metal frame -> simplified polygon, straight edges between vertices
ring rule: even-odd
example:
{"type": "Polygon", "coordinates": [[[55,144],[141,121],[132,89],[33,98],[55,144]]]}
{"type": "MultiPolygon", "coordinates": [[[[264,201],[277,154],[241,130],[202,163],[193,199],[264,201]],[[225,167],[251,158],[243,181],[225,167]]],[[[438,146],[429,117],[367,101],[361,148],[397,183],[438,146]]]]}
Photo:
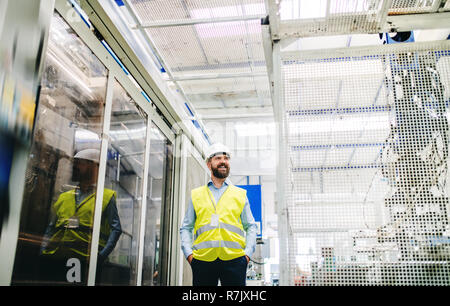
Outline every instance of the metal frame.
{"type": "MultiPolygon", "coordinates": [[[[180,149],[181,155],[179,161],[180,170],[179,175],[180,178],[179,183],[179,190],[178,197],[179,203],[177,213],[177,219],[176,228],[179,229],[183,221],[183,217],[185,209],[186,194],[185,193],[187,177],[187,140],[184,135],[180,135],[179,140],[180,149]]],[[[177,247],[174,259],[176,259],[177,275],[176,273],[175,284],[178,285],[182,285],[183,273],[183,265],[184,255],[181,251],[179,247],[177,247]]],[[[180,240],[179,234],[177,241],[181,241],[180,240]]],[[[176,231],[178,234],[178,230],[176,231]]]]}
{"type": "MultiPolygon", "coordinates": [[[[357,57],[370,52],[374,50],[373,46],[361,46],[363,47],[340,48],[320,50],[295,51],[283,52],[280,53],[280,61],[290,61],[314,59],[318,57],[328,57],[337,58],[349,56],[353,56],[357,57]]],[[[450,40],[441,40],[443,41],[420,42],[396,44],[389,44],[376,47],[379,55],[382,50],[381,54],[388,54],[406,49],[409,51],[426,51],[432,48],[445,48],[450,44],[450,40]]],[[[336,108],[316,110],[319,113],[343,112],[343,110],[354,113],[359,112],[366,112],[370,110],[365,107],[359,108],[348,108],[344,109],[336,108]]],[[[390,106],[378,106],[373,109],[374,112],[386,112],[390,110],[390,106]]],[[[308,115],[308,112],[303,112],[299,111],[298,113],[293,113],[289,115],[308,115]]],[[[310,113],[314,114],[315,110],[310,113]]]]}
{"type": "MultiPolygon", "coordinates": [[[[281,65],[283,60],[292,60],[319,57],[318,53],[328,56],[332,54],[333,57],[348,56],[352,53],[356,56],[365,50],[369,50],[374,47],[341,48],[337,49],[318,50],[287,52],[281,52],[281,48],[299,38],[305,37],[350,34],[375,34],[387,32],[395,32],[425,29],[450,28],[450,13],[439,9],[440,1],[435,1],[433,6],[423,14],[389,13],[393,0],[383,0],[380,11],[375,20],[380,25],[374,31],[369,33],[364,28],[355,28],[337,31],[314,31],[308,32],[300,27],[312,24],[312,19],[280,20],[279,8],[280,0],[265,0],[266,7],[269,17],[262,25],[262,31],[264,50],[269,78],[272,87],[271,91],[275,117],[278,126],[277,169],[277,177],[281,178],[277,181],[276,206],[278,217],[278,223],[280,258],[280,280],[280,285],[293,285],[293,280],[288,257],[291,237],[293,233],[290,227],[285,192],[289,182],[289,177],[287,155],[289,148],[283,138],[286,130],[285,117],[288,115],[284,109],[283,96],[283,82],[281,72],[281,65]]],[[[398,45],[383,46],[389,52],[402,47],[398,45]]],[[[415,48],[429,48],[430,44],[428,41],[425,45],[414,43],[415,48]]],[[[449,41],[436,43],[448,45],[449,41]]],[[[327,1],[328,7],[331,2],[327,1]]]]}
{"type": "MultiPolygon", "coordinates": [[[[15,183],[9,185],[10,203],[15,203],[10,208],[8,219],[3,222],[1,230],[0,241],[0,258],[2,258],[2,262],[0,265],[0,286],[10,285],[12,277],[20,226],[20,221],[25,182],[25,176],[28,158],[29,158],[29,148],[17,143],[14,145],[14,154],[11,166],[9,181],[15,183]]],[[[54,10],[55,0],[46,0],[40,2],[40,10],[39,14],[42,14],[42,20],[51,20],[54,10]]],[[[42,74],[44,59],[43,55],[40,60],[38,74],[35,80],[40,80],[42,74]]],[[[43,42],[43,51],[47,49],[49,33],[49,27],[47,27],[43,42]]]]}
{"type": "MultiPolygon", "coordinates": [[[[155,105],[160,112],[172,127],[177,134],[180,129],[191,139],[199,151],[203,153],[206,142],[189,119],[184,118],[185,112],[181,106],[184,102],[179,101],[179,98],[173,95],[164,80],[162,79],[161,74],[155,67],[144,67],[136,54],[105,11],[98,1],[88,0],[81,0],[81,7],[89,17],[92,23],[118,57],[137,83],[147,95],[152,103],[145,102],[157,114],[157,110],[153,109],[155,105]]],[[[173,143],[174,136],[170,139],[173,143]]]]}
{"type": "Polygon", "coordinates": [[[107,158],[109,139],[110,124],[112,108],[113,98],[114,81],[115,79],[113,75],[109,74],[107,79],[106,96],[104,115],[102,136],[100,154],[99,168],[97,182],[96,194],[95,199],[94,218],[91,243],[87,286],[94,286],[95,284],[97,261],[99,241],[100,230],[102,214],[103,196],[105,179],[107,158]]]}
{"type": "MultiPolygon", "coordinates": [[[[144,175],[142,183],[143,195],[141,205],[141,211],[139,231],[140,235],[139,240],[137,264],[137,278],[136,282],[139,287],[142,283],[143,250],[143,243],[145,236],[147,198],[148,174],[149,159],[151,130],[152,122],[159,128],[167,139],[173,143],[176,138],[172,130],[161,117],[136,85],[131,76],[127,75],[121,66],[116,61],[87,26],[81,19],[70,20],[66,20],[79,36],[105,65],[109,72],[108,81],[115,80],[124,88],[137,104],[141,108],[148,114],[147,123],[146,150],[144,157],[144,175]]],[[[101,213],[99,215],[98,210],[101,212],[101,201],[95,207],[96,211],[95,215],[93,239],[91,251],[91,259],[89,267],[89,272],[88,285],[92,286],[95,285],[96,252],[92,250],[98,250],[98,233],[101,220],[96,221],[97,217],[101,219],[101,213]],[[94,241],[95,235],[97,235],[97,240],[94,241]]],[[[57,11],[63,16],[74,16],[74,14],[68,15],[72,9],[67,4],[66,0],[57,0],[57,11]]],[[[102,141],[102,149],[106,146],[105,153],[108,146],[107,142],[109,129],[110,111],[105,110],[105,116],[104,129],[108,126],[107,130],[104,130],[104,134],[102,141]]],[[[101,161],[99,172],[99,178],[98,187],[102,190],[96,194],[99,194],[103,192],[105,169],[100,168],[106,166],[106,154],[105,159],[101,161]]],[[[107,96],[107,108],[109,103],[112,103],[112,98],[107,96]]],[[[173,203],[168,203],[168,205],[173,205],[173,203]]]]}
{"type": "MultiPolygon", "coordinates": [[[[274,65],[273,70],[273,95],[274,111],[277,124],[278,133],[277,164],[277,175],[280,179],[277,182],[276,205],[278,217],[280,258],[287,259],[280,261],[279,268],[280,285],[285,286],[291,284],[290,275],[288,269],[290,265],[288,264],[289,256],[288,247],[289,223],[288,212],[284,194],[285,190],[287,175],[287,161],[284,157],[286,156],[286,141],[284,141],[283,136],[286,130],[284,116],[285,115],[282,97],[281,65],[274,65]]],[[[273,50],[273,63],[280,63],[281,61],[280,49],[281,47],[279,43],[274,43],[273,50]]]]}
{"type": "Polygon", "coordinates": [[[174,197],[179,204],[175,206],[173,212],[172,227],[173,231],[172,244],[172,252],[170,262],[173,267],[175,267],[170,275],[169,285],[174,285],[181,286],[183,283],[183,264],[185,259],[180,247],[179,229],[183,221],[186,208],[186,197],[190,195],[185,194],[187,178],[187,158],[192,156],[205,171],[205,183],[208,178],[208,170],[205,163],[202,158],[201,155],[185,135],[181,134],[177,136],[177,146],[179,146],[180,151],[180,155],[177,157],[178,163],[176,170],[178,188],[177,193],[174,197]]]}
{"type": "MultiPolygon", "coordinates": [[[[334,30],[301,31],[302,27],[311,25],[314,22],[321,22],[323,19],[305,19],[281,20],[279,15],[280,1],[270,0],[266,0],[266,5],[270,18],[270,24],[272,40],[276,40],[294,38],[311,37],[331,35],[356,34],[375,34],[389,32],[397,32],[427,29],[450,28],[450,12],[446,12],[438,7],[441,1],[435,1],[429,9],[421,10],[419,15],[415,12],[401,11],[397,11],[391,8],[393,0],[383,0],[381,8],[374,20],[378,26],[374,28],[368,33],[366,28],[355,25],[350,28],[352,29],[333,31],[334,30]]],[[[327,3],[327,11],[329,11],[330,0],[327,3]]]]}
{"type": "MultiPolygon", "coordinates": [[[[137,264],[137,278],[136,282],[139,287],[142,283],[143,249],[143,242],[145,233],[146,219],[145,221],[147,203],[146,198],[148,182],[148,172],[151,132],[152,121],[172,143],[176,139],[172,131],[158,114],[152,106],[146,99],[133,82],[130,76],[126,75],[122,68],[111,55],[87,26],[81,19],[70,20],[66,20],[69,24],[79,36],[105,65],[109,72],[103,131],[101,156],[97,191],[97,195],[102,195],[103,191],[106,162],[106,157],[108,145],[108,136],[110,123],[112,103],[112,91],[115,79],[128,93],[133,99],[148,115],[147,122],[146,147],[144,158],[144,175],[142,183],[142,187],[143,195],[141,205],[141,211],[139,231],[140,235],[139,240],[137,264]]],[[[88,285],[91,286],[95,285],[95,278],[97,258],[98,240],[101,217],[102,196],[97,196],[96,201],[90,263],[89,270],[88,285]]],[[[69,15],[72,9],[67,4],[66,0],[57,0],[56,10],[63,16],[74,16],[74,14],[69,15]]]]}
{"type": "Polygon", "coordinates": [[[172,228],[173,228],[170,246],[171,251],[170,255],[169,264],[170,269],[169,276],[168,284],[172,286],[178,284],[179,276],[179,266],[177,261],[179,254],[180,250],[179,245],[179,239],[175,238],[174,235],[178,235],[177,227],[179,223],[180,207],[182,207],[182,203],[180,199],[183,194],[181,191],[181,187],[183,179],[183,177],[185,181],[185,171],[183,175],[182,167],[182,148],[181,144],[182,142],[183,134],[178,134],[175,139],[174,146],[174,151],[180,153],[181,155],[174,156],[173,165],[173,170],[174,172],[172,182],[172,189],[173,191],[172,196],[173,202],[181,204],[177,205],[173,205],[172,224],[172,228]]]}
{"type": "MultiPolygon", "coordinates": [[[[169,141],[174,142],[175,136],[172,130],[143,95],[141,91],[101,43],[90,29],[88,24],[81,18],[69,2],[65,0],[56,0],[54,8],[49,9],[52,15],[55,9],[76,33],[93,52],[105,66],[108,70],[107,88],[104,119],[101,143],[101,152],[94,220],[88,276],[88,285],[92,287],[95,283],[98,245],[100,230],[102,201],[105,176],[111,114],[114,83],[116,79],[134,100],[148,115],[147,125],[146,152],[144,162],[143,196],[140,226],[140,231],[138,255],[138,275],[137,284],[140,285],[142,281],[143,245],[143,229],[145,233],[146,194],[148,182],[149,151],[150,147],[150,129],[152,122],[162,131],[169,141]]],[[[2,267],[0,283],[4,285],[10,284],[14,262],[18,232],[12,230],[4,230],[10,228],[9,224],[2,230],[2,236],[10,238],[1,240],[0,249],[3,257],[9,259],[9,263],[5,262],[2,267]],[[9,254],[4,254],[7,249],[9,254]]],[[[27,159],[27,155],[25,151],[23,154],[19,154],[14,158],[21,161],[27,159]]],[[[20,162],[20,172],[25,172],[26,162],[20,162]]],[[[17,167],[13,167],[11,177],[19,170],[17,167]]],[[[23,193],[16,192],[17,198],[21,197],[23,193]]],[[[20,210],[14,213],[20,218],[20,210]]],[[[189,129],[186,129],[188,135],[192,135],[189,129]]],[[[183,122],[177,124],[183,128],[183,122]]],[[[168,204],[174,206],[174,200],[168,204]]],[[[18,229],[19,220],[15,225],[18,229]]],[[[174,157],[179,153],[175,152],[174,157]]]]}
{"type": "Polygon", "coordinates": [[[132,27],[133,29],[146,28],[156,28],[163,27],[180,26],[200,24],[232,22],[241,21],[257,20],[266,17],[263,15],[248,15],[246,16],[228,17],[196,19],[178,20],[169,21],[157,22],[146,23],[138,24],[132,27]]]}
{"type": "MultiPolygon", "coordinates": [[[[185,100],[185,102],[190,110],[194,110],[195,109],[192,104],[187,97],[182,87],[178,83],[178,82],[174,80],[173,74],[170,68],[166,63],[163,57],[161,56],[159,51],[155,44],[151,38],[142,26],[139,18],[133,7],[128,0],[123,0],[124,5],[125,5],[132,17],[134,22],[138,25],[138,28],[148,44],[153,51],[159,62],[169,77],[171,79],[172,79],[177,89],[185,100]]],[[[205,130],[202,123],[200,121],[199,123],[204,131],[205,130]]]]}
{"type": "Polygon", "coordinates": [[[174,134],[172,130],[156,111],[152,105],[143,95],[142,91],[139,90],[133,82],[129,75],[126,74],[122,68],[111,55],[94,34],[91,28],[88,27],[81,18],[76,18],[73,16],[78,16],[70,4],[67,0],[56,0],[56,4],[55,8],[72,28],[86,44],[96,55],[99,59],[106,67],[110,71],[110,75],[114,75],[117,80],[130,95],[133,99],[148,115],[149,119],[153,120],[158,127],[162,131],[164,135],[172,141],[175,139],[174,134]],[[69,16],[72,18],[65,18],[65,16],[69,16]]]}
{"type": "Polygon", "coordinates": [[[242,72],[240,73],[227,73],[215,74],[193,75],[188,75],[173,77],[170,80],[177,82],[180,81],[205,80],[222,79],[232,78],[232,79],[236,78],[263,77],[267,76],[267,73],[263,72],[252,72],[250,73],[246,72],[242,72]]]}
{"type": "Polygon", "coordinates": [[[149,153],[151,149],[151,131],[152,121],[147,119],[147,127],[146,140],[144,160],[144,168],[142,188],[141,214],[140,219],[139,241],[138,248],[137,273],[137,286],[142,286],[142,273],[144,253],[144,243],[146,222],[147,202],[148,177],[149,169],[150,155],[149,153]]]}
{"type": "MultiPolygon", "coordinates": [[[[158,255],[160,272],[163,271],[166,273],[161,273],[159,280],[159,285],[169,285],[171,273],[171,267],[170,263],[171,253],[171,247],[173,240],[173,211],[175,207],[175,203],[173,200],[173,191],[170,195],[170,201],[168,204],[161,207],[160,231],[161,235],[160,236],[159,251],[158,255]]],[[[174,174],[171,175],[172,180],[169,184],[165,185],[162,195],[162,199],[166,199],[168,188],[166,187],[170,184],[173,188],[173,180],[174,174]]],[[[163,182],[168,182],[167,176],[167,172],[165,170],[163,173],[163,182]]],[[[167,157],[164,162],[165,167],[166,165],[167,157]]]]}
{"type": "MultiPolygon", "coordinates": [[[[242,74],[238,73],[234,75],[226,75],[174,76],[170,68],[164,60],[163,54],[162,50],[158,50],[159,45],[155,43],[154,38],[146,29],[155,28],[165,28],[185,26],[191,26],[199,24],[215,24],[229,22],[244,22],[246,29],[248,26],[244,21],[258,20],[266,16],[262,14],[256,14],[244,16],[238,16],[211,18],[204,18],[188,19],[190,18],[186,5],[184,8],[188,17],[185,19],[180,18],[175,20],[153,21],[146,23],[142,20],[146,17],[140,18],[139,10],[136,4],[128,0],[124,0],[124,4],[132,18],[131,24],[128,29],[134,30],[138,30],[141,35],[150,47],[157,58],[157,66],[161,65],[169,77],[165,80],[173,82],[175,88],[186,102],[187,109],[193,109],[192,98],[184,92],[183,85],[180,81],[195,80],[224,79],[224,78],[245,77],[254,78],[261,75],[259,72],[254,72],[255,61],[251,55],[250,68],[254,73],[242,74]]],[[[201,116],[197,116],[196,111],[191,115],[198,124],[200,130],[204,131],[205,129],[201,116]]],[[[257,99],[263,106],[265,100],[259,89],[258,91],[259,86],[253,85],[257,95],[257,99]]],[[[203,44],[200,40],[197,33],[196,39],[202,52],[202,56],[206,56],[203,44]]],[[[196,104],[194,109],[198,110],[206,108],[196,104]]],[[[253,52],[251,47],[247,47],[247,52],[253,52]]],[[[247,28],[247,40],[249,39],[249,32],[247,28]]],[[[208,143],[208,137],[205,137],[208,143]]],[[[193,69],[195,67],[189,67],[193,69]]]]}
{"type": "Polygon", "coordinates": [[[268,118],[272,119],[273,118],[273,114],[268,112],[257,112],[253,113],[247,113],[225,114],[216,114],[218,115],[213,114],[207,115],[203,115],[200,117],[204,120],[228,120],[232,119],[253,118],[268,118]]]}

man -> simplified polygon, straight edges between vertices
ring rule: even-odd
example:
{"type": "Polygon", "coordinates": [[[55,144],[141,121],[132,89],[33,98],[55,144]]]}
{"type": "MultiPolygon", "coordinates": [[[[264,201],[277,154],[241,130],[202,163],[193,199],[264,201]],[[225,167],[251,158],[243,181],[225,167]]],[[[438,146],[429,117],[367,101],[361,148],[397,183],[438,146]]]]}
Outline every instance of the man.
{"type": "MultiPolygon", "coordinates": [[[[82,266],[82,278],[81,283],[86,283],[86,273],[90,250],[96,194],[96,185],[98,174],[99,150],[93,149],[87,149],[79,152],[75,155],[72,177],[72,181],[79,183],[78,188],[62,193],[52,207],[52,214],[50,223],[46,231],[41,248],[41,253],[44,258],[43,272],[44,278],[50,281],[62,282],[66,281],[67,260],[71,258],[78,258],[82,266]]],[[[116,191],[105,188],[103,193],[102,210],[102,217],[100,230],[97,274],[100,274],[102,264],[115,247],[122,231],[116,205],[116,191]]]]}
{"type": "Polygon", "coordinates": [[[222,144],[213,144],[208,150],[206,158],[207,165],[211,173],[211,178],[207,185],[192,190],[190,202],[180,231],[182,248],[184,254],[191,266],[193,274],[193,286],[217,286],[219,279],[222,286],[245,286],[247,265],[255,249],[257,226],[252,215],[245,190],[232,185],[227,179],[230,169],[230,150],[222,144]],[[191,240],[194,233],[194,241],[191,240]]]}

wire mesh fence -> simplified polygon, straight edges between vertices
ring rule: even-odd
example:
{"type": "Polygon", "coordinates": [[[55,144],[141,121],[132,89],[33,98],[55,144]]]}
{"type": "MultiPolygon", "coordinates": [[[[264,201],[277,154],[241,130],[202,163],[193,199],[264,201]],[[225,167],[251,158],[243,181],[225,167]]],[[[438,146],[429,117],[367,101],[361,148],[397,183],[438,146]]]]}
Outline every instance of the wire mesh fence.
{"type": "Polygon", "coordinates": [[[450,285],[450,246],[448,184],[448,110],[450,99],[450,44],[444,41],[429,43],[410,43],[323,51],[285,52],[281,54],[281,69],[282,99],[286,132],[281,137],[286,140],[286,154],[280,157],[287,159],[284,194],[289,237],[286,249],[289,258],[281,263],[288,266],[290,285],[450,285]]]}

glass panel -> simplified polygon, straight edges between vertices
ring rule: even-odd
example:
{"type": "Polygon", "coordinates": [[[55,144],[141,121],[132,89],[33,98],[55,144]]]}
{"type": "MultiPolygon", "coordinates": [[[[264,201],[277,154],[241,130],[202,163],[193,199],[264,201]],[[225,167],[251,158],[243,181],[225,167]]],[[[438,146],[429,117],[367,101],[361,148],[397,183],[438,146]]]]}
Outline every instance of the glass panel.
{"type": "Polygon", "coordinates": [[[105,192],[115,195],[104,209],[102,215],[102,226],[100,232],[99,255],[97,269],[97,284],[106,285],[136,285],[136,274],[141,209],[142,201],[142,184],[144,169],[144,156],[146,140],[147,126],[146,114],[137,106],[133,100],[117,81],[115,80],[110,129],[110,137],[105,182],[105,192]]]}
{"type": "Polygon", "coordinates": [[[161,285],[164,280],[163,270],[161,267],[163,261],[161,257],[164,241],[162,236],[164,221],[162,223],[165,208],[169,206],[170,202],[172,182],[172,166],[173,164],[172,145],[156,126],[152,122],[150,153],[149,171],[148,182],[148,190],[145,233],[144,244],[144,252],[142,284],[148,286],[161,285]]]}
{"type": "MultiPolygon", "coordinates": [[[[185,211],[181,213],[184,219],[189,203],[190,199],[191,190],[206,184],[207,182],[207,178],[205,170],[193,154],[189,152],[186,158],[186,177],[190,179],[186,179],[186,187],[184,191],[186,196],[185,197],[185,211]]],[[[183,260],[183,273],[182,286],[192,286],[192,269],[187,260],[183,260]]],[[[191,150],[196,150],[195,148],[191,147],[191,150]]]]}
{"type": "Polygon", "coordinates": [[[98,170],[100,147],[106,89],[107,71],[103,65],[60,16],[55,13],[52,21],[39,101],[31,151],[27,166],[25,189],[21,213],[20,230],[13,274],[12,284],[28,284],[32,283],[55,284],[86,284],[87,278],[88,264],[98,170]]]}

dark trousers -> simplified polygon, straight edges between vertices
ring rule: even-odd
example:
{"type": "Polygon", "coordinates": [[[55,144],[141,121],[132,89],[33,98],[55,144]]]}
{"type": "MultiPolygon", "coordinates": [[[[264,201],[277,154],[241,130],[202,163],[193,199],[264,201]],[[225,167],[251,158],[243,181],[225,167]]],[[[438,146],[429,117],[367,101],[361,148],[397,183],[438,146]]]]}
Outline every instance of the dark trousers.
{"type": "Polygon", "coordinates": [[[193,275],[193,286],[217,286],[219,279],[222,286],[246,286],[246,280],[247,260],[245,256],[243,256],[231,260],[225,261],[218,259],[212,262],[208,262],[195,259],[192,259],[191,264],[193,275]]]}

